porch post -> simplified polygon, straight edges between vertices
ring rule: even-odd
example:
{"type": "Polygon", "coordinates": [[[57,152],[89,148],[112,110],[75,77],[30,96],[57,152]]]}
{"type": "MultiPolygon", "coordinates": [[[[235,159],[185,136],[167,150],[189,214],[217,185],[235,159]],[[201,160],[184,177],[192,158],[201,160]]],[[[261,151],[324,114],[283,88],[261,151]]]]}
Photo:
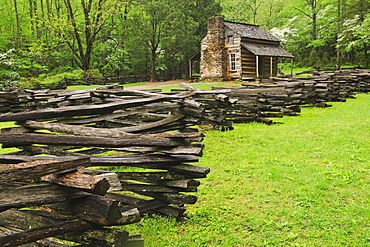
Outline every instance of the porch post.
{"type": "Polygon", "coordinates": [[[259,56],[256,56],[256,77],[259,78],[259,56]]]}
{"type": "Polygon", "coordinates": [[[188,70],[189,76],[189,80],[192,76],[192,61],[193,60],[189,59],[189,66],[188,70]]]}
{"type": "Polygon", "coordinates": [[[273,58],[271,55],[270,60],[270,77],[274,76],[273,75],[273,58]]]}
{"type": "Polygon", "coordinates": [[[291,59],[291,77],[293,77],[293,63],[294,59],[292,57],[291,59]]]}

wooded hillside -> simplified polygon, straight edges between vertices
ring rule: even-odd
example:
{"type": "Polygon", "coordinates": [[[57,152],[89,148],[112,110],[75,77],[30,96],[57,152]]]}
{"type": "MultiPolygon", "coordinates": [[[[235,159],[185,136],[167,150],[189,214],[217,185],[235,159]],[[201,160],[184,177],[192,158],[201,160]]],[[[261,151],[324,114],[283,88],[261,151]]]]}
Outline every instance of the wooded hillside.
{"type": "Polygon", "coordinates": [[[79,1],[63,0],[5,0],[0,7],[0,32],[0,78],[3,86],[22,77],[37,77],[43,74],[70,72],[80,68],[85,74],[98,73],[103,76],[134,75],[151,74],[151,80],[156,80],[156,74],[163,73],[185,72],[187,60],[199,49],[199,41],[206,33],[207,18],[222,14],[226,20],[260,25],[281,39],[286,49],[295,56],[296,63],[303,67],[310,66],[350,64],[367,67],[369,60],[368,56],[370,21],[370,0],[345,1],[341,0],[295,0],[291,1],[275,0],[155,0],[146,1],[84,0],[79,1]]]}

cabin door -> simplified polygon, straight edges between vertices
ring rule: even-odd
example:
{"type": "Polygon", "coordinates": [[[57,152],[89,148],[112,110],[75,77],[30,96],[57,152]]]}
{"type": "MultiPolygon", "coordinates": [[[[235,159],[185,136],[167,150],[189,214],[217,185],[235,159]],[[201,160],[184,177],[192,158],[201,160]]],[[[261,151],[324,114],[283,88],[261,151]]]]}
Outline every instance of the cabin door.
{"type": "Polygon", "coordinates": [[[263,56],[257,56],[256,58],[257,68],[258,74],[257,72],[257,77],[262,78],[260,77],[265,77],[264,73],[265,73],[264,63],[265,57],[263,56]]]}

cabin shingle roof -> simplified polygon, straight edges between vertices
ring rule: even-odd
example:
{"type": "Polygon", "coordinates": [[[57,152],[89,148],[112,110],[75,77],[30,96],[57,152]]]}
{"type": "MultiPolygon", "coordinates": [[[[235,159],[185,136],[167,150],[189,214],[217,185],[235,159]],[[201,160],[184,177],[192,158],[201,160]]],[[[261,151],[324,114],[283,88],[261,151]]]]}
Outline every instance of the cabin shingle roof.
{"type": "Polygon", "coordinates": [[[224,21],[225,27],[229,28],[232,31],[236,33],[242,37],[247,38],[254,39],[271,41],[280,42],[278,38],[256,25],[247,24],[239,23],[234,22],[224,21]]]}
{"type": "Polygon", "coordinates": [[[263,56],[282,57],[293,58],[294,56],[284,49],[278,45],[263,44],[259,43],[242,42],[241,45],[257,56],[263,56]]]}

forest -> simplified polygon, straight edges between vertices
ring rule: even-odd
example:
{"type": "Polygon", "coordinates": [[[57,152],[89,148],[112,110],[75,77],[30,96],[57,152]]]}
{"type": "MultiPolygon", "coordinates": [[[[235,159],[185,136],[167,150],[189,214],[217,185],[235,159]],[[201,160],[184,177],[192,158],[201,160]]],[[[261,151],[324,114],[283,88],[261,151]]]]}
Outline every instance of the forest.
{"type": "Polygon", "coordinates": [[[36,84],[52,75],[62,75],[68,77],[107,76],[121,76],[150,74],[152,82],[157,80],[156,75],[164,73],[185,73],[187,61],[199,48],[199,41],[206,34],[207,18],[219,15],[224,16],[225,20],[258,25],[280,38],[285,49],[295,56],[295,66],[301,67],[339,65],[350,65],[368,67],[369,63],[370,29],[370,0],[293,0],[289,1],[279,0],[2,0],[0,13],[0,88],[5,89],[21,83],[36,84]]]}

